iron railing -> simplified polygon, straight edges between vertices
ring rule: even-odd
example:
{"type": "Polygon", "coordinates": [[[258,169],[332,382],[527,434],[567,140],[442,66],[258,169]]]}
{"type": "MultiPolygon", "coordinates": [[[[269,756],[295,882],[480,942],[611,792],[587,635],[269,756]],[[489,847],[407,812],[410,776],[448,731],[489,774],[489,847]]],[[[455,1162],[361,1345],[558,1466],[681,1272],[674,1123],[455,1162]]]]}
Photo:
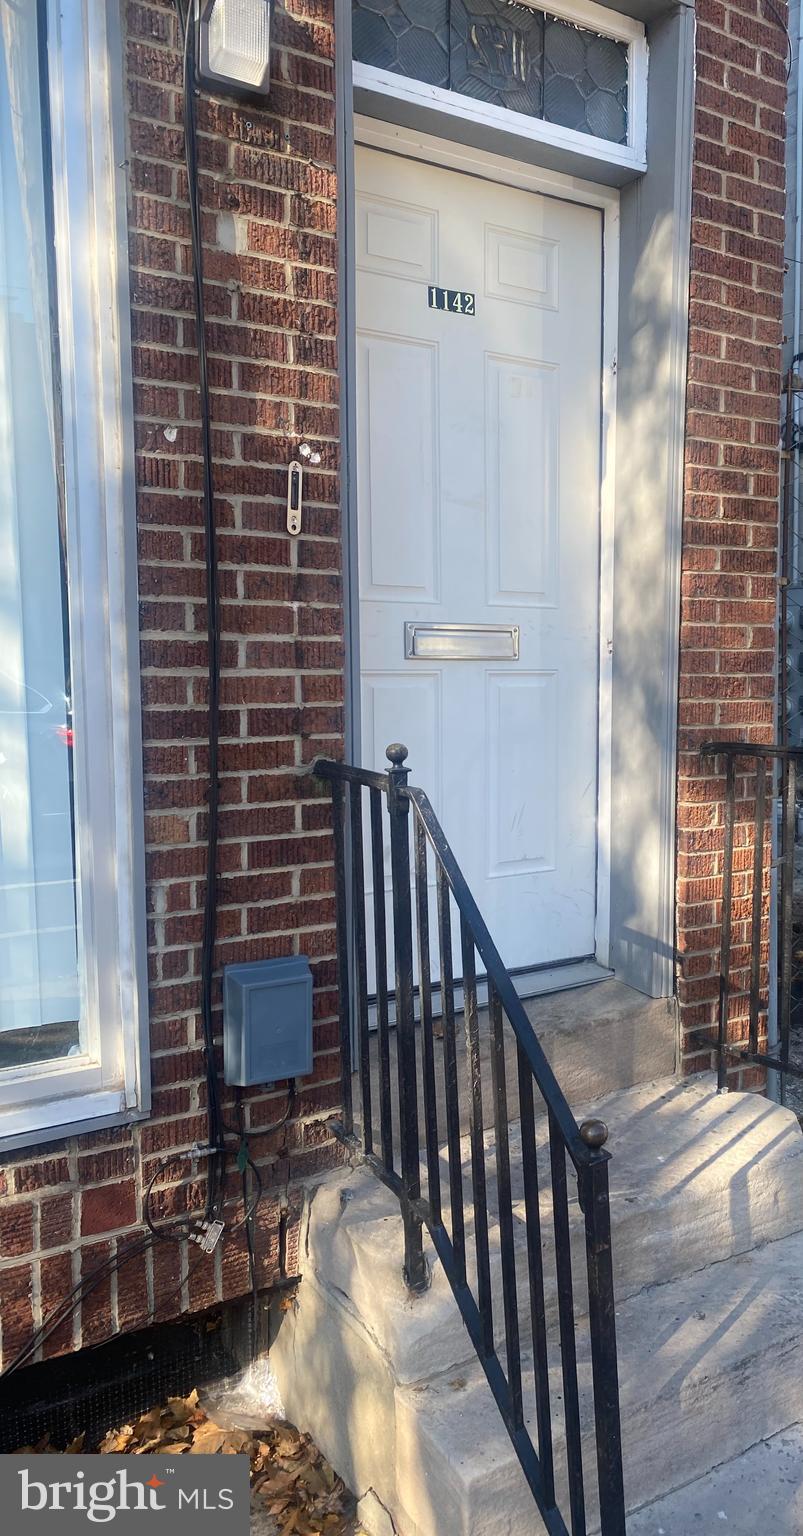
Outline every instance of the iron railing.
{"type": "Polygon", "coordinates": [[[719,757],[725,761],[724,832],[717,1039],[718,1088],[726,1089],[729,1064],[749,1063],[779,1072],[783,1100],[786,1076],[803,1077],[803,1060],[794,1058],[793,1037],[803,1029],[803,938],[795,913],[796,860],[795,855],[799,769],[803,761],[803,748],[732,741],[710,741],[700,749],[704,758],[719,757]],[[777,1053],[769,1048],[767,1032],[771,990],[776,993],[777,1053]],[[769,915],[774,897],[776,926],[775,965],[770,966],[769,915]],[[776,891],[770,877],[773,865],[778,874],[776,891]]]}
{"type": "Polygon", "coordinates": [[[342,1069],[342,1117],[334,1127],[337,1135],[364,1159],[400,1202],[404,1231],[404,1276],[413,1292],[429,1283],[422,1228],[426,1227],[547,1530],[555,1536],[581,1536],[587,1529],[581,1402],[576,1343],[576,1278],[573,1272],[568,1167],[576,1174],[587,1274],[587,1296],[596,1473],[602,1536],[623,1536],[625,1525],[608,1177],[607,1128],[599,1121],[576,1123],[426,795],[408,784],[407,748],[394,744],[386,750],[391,769],[383,774],[321,759],[313,772],[331,785],[334,824],[342,1069]],[[546,1295],[539,1195],[551,1193],[554,1234],[554,1269],[569,1510],[566,1524],[556,1494],[553,1397],[550,1386],[546,1295]],[[492,1145],[486,1140],[477,957],[487,980],[492,1145]],[[509,1123],[520,1121],[522,1196],[515,1202],[515,1221],[526,1229],[518,1252],[526,1257],[525,1280],[517,1278],[509,1123]],[[501,1303],[492,1283],[486,1157],[491,1165],[497,1206],[501,1303]],[[533,1380],[532,1416],[523,1384],[521,1312],[528,1310],[533,1380]],[[394,989],[389,986],[385,851],[388,823],[394,989]],[[536,1134],[537,1114],[546,1116],[546,1192],[539,1173],[536,1134]],[[369,997],[366,904],[372,910],[375,1005],[369,997]],[[356,1040],[361,1109],[356,1129],[352,1089],[352,1021],[356,1040]],[[460,1104],[468,1109],[469,1174],[463,1182],[460,1104]],[[433,1000],[433,953],[436,966],[442,1040],[436,1036],[433,1000]],[[458,967],[453,963],[452,904],[459,919],[458,967]],[[465,1069],[458,1046],[457,1016],[462,1011],[465,1029],[465,1069]],[[365,833],[370,844],[371,898],[366,882],[365,833]],[[375,1006],[376,1036],[372,1046],[369,1011],[375,1006]],[[391,1038],[391,1003],[395,1006],[395,1040],[391,1038]],[[430,891],[434,884],[434,910],[430,923],[430,891]],[[473,1263],[467,1262],[473,1225],[473,1263]],[[534,1416],[535,1442],[527,1423],[534,1416]]]}

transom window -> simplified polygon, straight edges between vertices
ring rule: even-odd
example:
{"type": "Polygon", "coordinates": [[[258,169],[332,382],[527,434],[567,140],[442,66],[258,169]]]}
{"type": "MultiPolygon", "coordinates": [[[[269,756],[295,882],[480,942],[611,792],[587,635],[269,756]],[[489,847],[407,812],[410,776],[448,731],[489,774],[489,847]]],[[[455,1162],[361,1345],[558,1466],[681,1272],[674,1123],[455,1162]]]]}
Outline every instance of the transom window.
{"type": "Polygon", "coordinates": [[[628,85],[628,45],[514,0],[353,0],[353,52],[356,60],[527,115],[621,144],[627,141],[628,85]]]}
{"type": "Polygon", "coordinates": [[[647,50],[642,24],[589,0],[562,0],[557,11],[539,6],[535,0],[352,0],[352,30],[355,86],[496,127],[554,144],[619,165],[645,169],[647,50]],[[519,120],[514,129],[511,114],[519,120]]]}

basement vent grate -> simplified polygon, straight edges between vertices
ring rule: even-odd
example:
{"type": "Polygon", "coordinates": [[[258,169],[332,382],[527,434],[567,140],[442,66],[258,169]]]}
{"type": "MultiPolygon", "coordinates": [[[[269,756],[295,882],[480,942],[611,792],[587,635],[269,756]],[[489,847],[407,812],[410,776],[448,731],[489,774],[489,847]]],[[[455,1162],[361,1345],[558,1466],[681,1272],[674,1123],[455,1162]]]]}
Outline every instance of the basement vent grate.
{"type": "Polygon", "coordinates": [[[239,1374],[244,1362],[243,1349],[245,1334],[242,1306],[233,1305],[184,1322],[156,1326],[116,1338],[109,1343],[24,1368],[0,1381],[0,1454],[10,1454],[23,1445],[36,1445],[46,1434],[55,1448],[62,1449],[83,1432],[87,1451],[95,1448],[109,1429],[131,1421],[139,1414],[173,1395],[186,1395],[195,1387],[208,1386],[239,1374]]]}

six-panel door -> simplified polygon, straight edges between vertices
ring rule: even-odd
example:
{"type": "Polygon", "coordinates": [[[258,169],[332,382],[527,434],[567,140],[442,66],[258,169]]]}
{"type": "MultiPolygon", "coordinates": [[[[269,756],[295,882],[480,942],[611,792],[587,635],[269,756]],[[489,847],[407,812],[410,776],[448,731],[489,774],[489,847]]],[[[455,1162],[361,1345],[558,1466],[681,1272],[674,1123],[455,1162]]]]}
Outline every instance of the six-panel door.
{"type": "Polygon", "coordinates": [[[363,764],[382,769],[386,743],[400,739],[408,745],[413,782],[427,789],[507,966],[519,968],[594,954],[598,732],[599,539],[602,229],[599,211],[362,147],[357,151],[357,335],[359,573],[363,764]],[[409,634],[421,637],[418,652],[410,654],[409,634]],[[504,637],[516,630],[516,655],[504,637]]]}

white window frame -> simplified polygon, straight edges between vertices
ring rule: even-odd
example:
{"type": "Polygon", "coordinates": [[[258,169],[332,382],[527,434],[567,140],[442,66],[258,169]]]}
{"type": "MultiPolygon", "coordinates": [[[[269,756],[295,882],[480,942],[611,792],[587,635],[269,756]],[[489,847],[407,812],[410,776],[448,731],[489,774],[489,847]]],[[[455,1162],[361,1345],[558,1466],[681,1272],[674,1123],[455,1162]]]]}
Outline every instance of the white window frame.
{"type": "Polygon", "coordinates": [[[142,1116],[151,1108],[148,1061],[143,802],[140,725],[131,347],[130,343],[124,150],[122,44],[113,7],[104,0],[48,0],[48,50],[70,613],[70,644],[73,679],[74,769],[82,1041],[83,1055],[0,1072],[0,1151],[142,1116]]]}
{"type": "Polygon", "coordinates": [[[589,0],[575,0],[547,5],[535,0],[521,0],[534,9],[624,43],[628,45],[628,143],[618,145],[604,139],[477,100],[465,95],[355,61],[353,65],[353,87],[381,96],[391,97],[409,107],[429,108],[488,129],[516,135],[520,139],[578,155],[585,161],[595,161],[635,173],[646,172],[648,47],[643,23],[589,0]]]}

